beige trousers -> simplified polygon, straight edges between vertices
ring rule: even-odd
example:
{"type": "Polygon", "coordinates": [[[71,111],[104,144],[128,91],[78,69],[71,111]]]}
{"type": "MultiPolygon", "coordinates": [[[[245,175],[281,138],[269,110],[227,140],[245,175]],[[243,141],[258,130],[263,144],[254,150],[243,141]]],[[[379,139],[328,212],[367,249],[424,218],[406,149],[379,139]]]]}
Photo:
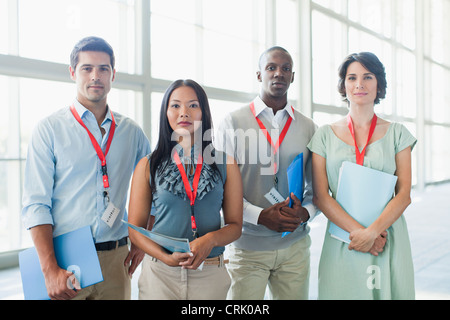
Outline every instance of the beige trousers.
{"type": "Polygon", "coordinates": [[[227,299],[236,300],[260,300],[264,299],[267,285],[269,286],[271,299],[279,300],[308,299],[309,283],[310,257],[310,246],[311,242],[309,234],[289,247],[284,249],[269,251],[251,251],[239,249],[232,245],[228,248],[230,262],[227,268],[232,280],[231,286],[228,294],[227,299]]]}
{"type": "Polygon", "coordinates": [[[230,284],[230,279],[224,264],[216,265],[204,265],[202,270],[190,270],[179,267],[171,267],[162,262],[157,260],[147,254],[143,260],[140,278],[138,282],[139,290],[139,300],[225,300],[230,284]]]}
{"type": "Polygon", "coordinates": [[[128,266],[124,267],[124,262],[128,254],[128,245],[124,245],[115,249],[107,251],[97,251],[102,273],[104,280],[101,282],[91,286],[84,288],[78,292],[77,296],[73,300],[131,300],[131,280],[128,274],[128,266]]]}

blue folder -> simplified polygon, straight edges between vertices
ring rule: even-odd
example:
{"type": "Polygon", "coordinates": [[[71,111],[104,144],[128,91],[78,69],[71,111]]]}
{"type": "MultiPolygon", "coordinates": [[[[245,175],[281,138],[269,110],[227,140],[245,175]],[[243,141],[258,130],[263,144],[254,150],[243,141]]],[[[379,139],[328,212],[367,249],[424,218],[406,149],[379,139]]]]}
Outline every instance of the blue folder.
{"type": "Polygon", "coordinates": [[[180,238],[172,237],[160,234],[134,225],[124,220],[121,221],[128,226],[144,235],[153,241],[171,252],[190,252],[190,247],[188,238],[180,238]]]}
{"type": "MultiPolygon", "coordinates": [[[[103,281],[101,270],[91,231],[90,226],[86,226],[71,232],[58,236],[53,239],[54,249],[57,262],[60,267],[69,271],[73,272],[80,283],[81,289],[103,281]]],[[[19,253],[19,264],[25,300],[49,300],[41,267],[36,249],[33,247],[19,253]]]]}
{"type": "MultiPolygon", "coordinates": [[[[287,176],[289,192],[289,199],[290,197],[289,205],[292,209],[293,201],[291,198],[291,192],[301,201],[303,201],[303,153],[301,153],[292,161],[287,170],[287,176]]],[[[283,232],[282,237],[286,236],[290,232],[283,232]]]]}
{"type": "MultiPolygon", "coordinates": [[[[348,161],[344,161],[341,166],[336,198],[336,200],[344,210],[363,226],[367,227],[375,221],[384,209],[393,196],[397,180],[397,176],[377,170],[359,165],[348,161]]],[[[345,231],[330,221],[329,231],[332,237],[350,244],[349,233],[345,231]]]]}

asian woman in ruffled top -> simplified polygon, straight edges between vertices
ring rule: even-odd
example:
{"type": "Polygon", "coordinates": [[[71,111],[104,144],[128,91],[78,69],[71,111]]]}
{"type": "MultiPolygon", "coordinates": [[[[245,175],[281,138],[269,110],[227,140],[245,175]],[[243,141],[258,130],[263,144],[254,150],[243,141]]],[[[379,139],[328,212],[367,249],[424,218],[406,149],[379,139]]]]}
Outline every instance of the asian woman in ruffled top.
{"type": "Polygon", "coordinates": [[[129,223],[146,228],[153,206],[155,214],[152,231],[172,237],[190,239],[190,252],[170,252],[143,235],[130,228],[130,240],[147,253],[143,263],[139,283],[139,299],[177,299],[182,300],[205,299],[225,299],[230,283],[223,254],[226,245],[240,237],[241,233],[243,209],[241,176],[236,162],[225,154],[215,150],[211,144],[212,121],[207,95],[201,86],[192,80],[177,80],[168,87],[163,98],[160,115],[159,138],[156,148],[151,154],[141,160],[134,173],[132,181],[129,208],[129,223]]]}

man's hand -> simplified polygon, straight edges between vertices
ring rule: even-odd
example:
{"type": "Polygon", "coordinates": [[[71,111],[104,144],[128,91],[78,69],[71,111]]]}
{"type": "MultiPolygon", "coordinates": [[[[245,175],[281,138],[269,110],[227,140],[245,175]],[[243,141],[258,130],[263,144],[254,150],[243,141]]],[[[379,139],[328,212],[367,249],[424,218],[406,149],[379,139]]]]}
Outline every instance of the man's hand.
{"type": "Polygon", "coordinates": [[[295,193],[291,193],[291,198],[293,201],[293,205],[291,209],[289,206],[282,207],[281,210],[282,214],[284,214],[288,216],[297,217],[301,219],[301,223],[303,223],[309,220],[310,216],[309,217],[309,212],[303,207],[301,201],[293,194],[295,193]]]}
{"type": "Polygon", "coordinates": [[[77,290],[81,289],[80,284],[73,273],[63,269],[58,266],[57,261],[55,257],[53,243],[52,225],[47,224],[36,226],[30,229],[31,236],[35,245],[39,258],[45,281],[48,296],[54,300],[65,300],[74,298],[77,294],[77,290]]]}
{"type": "Polygon", "coordinates": [[[81,290],[80,284],[72,272],[57,267],[57,268],[45,272],[44,275],[45,279],[45,283],[49,297],[53,300],[66,300],[74,298],[77,294],[77,290],[81,290]]]}
{"type": "Polygon", "coordinates": [[[264,225],[271,230],[278,232],[291,232],[295,231],[301,223],[306,221],[309,217],[307,210],[303,208],[299,199],[292,194],[291,195],[294,202],[292,209],[288,207],[289,203],[289,198],[282,202],[274,205],[261,211],[261,213],[258,220],[258,224],[264,225]]]}
{"type": "Polygon", "coordinates": [[[125,266],[129,265],[129,268],[128,273],[130,277],[131,278],[136,269],[139,265],[143,259],[145,254],[144,251],[135,246],[133,243],[131,243],[130,250],[124,262],[125,266]]]}

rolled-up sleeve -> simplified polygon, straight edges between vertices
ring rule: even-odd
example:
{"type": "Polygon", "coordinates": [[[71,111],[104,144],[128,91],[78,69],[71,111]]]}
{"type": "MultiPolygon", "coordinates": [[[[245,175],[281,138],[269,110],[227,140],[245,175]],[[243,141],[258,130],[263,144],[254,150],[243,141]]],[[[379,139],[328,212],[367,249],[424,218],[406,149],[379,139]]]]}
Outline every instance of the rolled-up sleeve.
{"type": "Polygon", "coordinates": [[[22,215],[22,219],[24,226],[28,229],[38,225],[47,224],[53,224],[53,220],[51,212],[52,204],[52,198],[55,170],[55,160],[53,152],[53,132],[44,120],[39,123],[34,130],[28,147],[28,151],[25,169],[22,204],[23,204],[22,215]]]}

